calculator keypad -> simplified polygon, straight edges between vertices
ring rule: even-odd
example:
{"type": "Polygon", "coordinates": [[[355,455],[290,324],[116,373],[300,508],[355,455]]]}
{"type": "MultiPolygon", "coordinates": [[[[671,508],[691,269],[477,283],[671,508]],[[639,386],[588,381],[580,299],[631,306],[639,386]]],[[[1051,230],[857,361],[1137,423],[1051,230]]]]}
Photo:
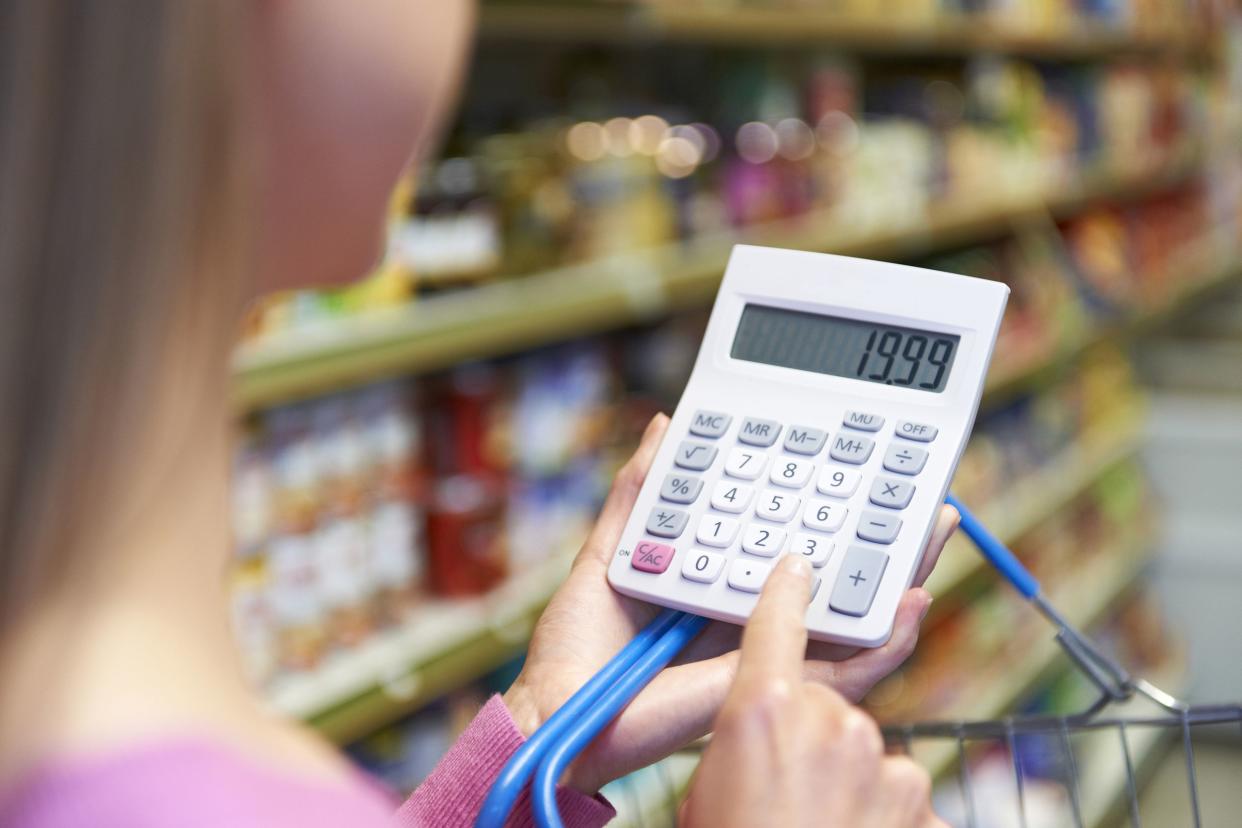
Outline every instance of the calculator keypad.
{"type": "MultiPolygon", "coordinates": [[[[679,576],[692,583],[713,584],[724,576],[728,588],[750,593],[760,592],[776,558],[783,553],[802,555],[818,571],[834,560],[839,545],[845,556],[830,578],[827,602],[832,611],[860,617],[868,613],[890,556],[883,550],[902,534],[902,511],[909,506],[917,490],[916,477],[925,467],[937,427],[901,419],[885,436],[885,418],[866,411],[847,411],[838,430],[752,417],[737,417],[717,411],[697,410],[674,455],[674,467],[662,479],[657,506],[650,512],[645,527],[651,539],[637,543],[631,565],[639,571],[655,574],[667,571],[679,545],[685,549],[679,576]],[[705,488],[711,492],[691,536],[682,537],[705,488]],[[882,461],[863,469],[879,446],[882,461]],[[714,466],[721,453],[725,462],[714,466]],[[867,469],[884,468],[878,475],[867,469]]],[[[816,593],[823,577],[816,575],[816,593]]]]}

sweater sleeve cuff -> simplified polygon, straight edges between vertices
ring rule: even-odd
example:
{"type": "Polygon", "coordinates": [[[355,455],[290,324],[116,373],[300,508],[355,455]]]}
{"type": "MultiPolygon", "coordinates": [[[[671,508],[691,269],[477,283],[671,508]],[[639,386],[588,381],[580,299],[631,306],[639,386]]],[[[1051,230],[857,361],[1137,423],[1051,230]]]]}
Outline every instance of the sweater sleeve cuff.
{"type": "MultiPolygon", "coordinates": [[[[472,825],[492,784],[509,758],[525,741],[499,695],[491,698],[430,775],[397,812],[397,823],[405,828],[453,828],[472,825]]],[[[593,828],[604,825],[615,816],[615,809],[601,796],[591,797],[563,787],[558,789],[557,798],[565,825],[575,828],[593,828]]],[[[512,828],[533,828],[529,786],[518,799],[506,825],[512,828]]]]}

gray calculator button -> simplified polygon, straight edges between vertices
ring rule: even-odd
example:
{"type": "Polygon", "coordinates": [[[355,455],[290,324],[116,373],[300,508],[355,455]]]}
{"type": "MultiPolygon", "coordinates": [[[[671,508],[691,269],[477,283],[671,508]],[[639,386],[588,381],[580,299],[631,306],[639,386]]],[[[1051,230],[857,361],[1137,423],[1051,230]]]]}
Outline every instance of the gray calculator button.
{"type": "Polygon", "coordinates": [[[701,471],[710,467],[718,452],[715,446],[687,440],[682,442],[678,448],[674,461],[677,466],[690,470],[701,471]]]}
{"type": "Polygon", "coordinates": [[[693,416],[689,431],[695,435],[710,438],[719,438],[725,433],[731,422],[732,416],[719,412],[704,410],[697,410],[693,416]]]}
{"type": "Polygon", "coordinates": [[[889,558],[883,551],[862,547],[849,547],[840,569],[837,581],[831,595],[829,605],[833,611],[857,617],[865,616],[870,608],[889,558]]]}
{"type": "Polygon", "coordinates": [[[846,412],[843,418],[843,425],[860,430],[871,432],[879,431],[882,427],[884,423],[884,418],[877,415],[859,411],[852,410],[846,412]]]}
{"type": "Polygon", "coordinates": [[[657,507],[652,510],[646,525],[646,531],[652,535],[664,538],[677,538],[682,534],[688,521],[689,515],[686,511],[664,507],[657,507]]]}
{"type": "Polygon", "coordinates": [[[822,450],[827,438],[827,431],[820,429],[798,426],[789,426],[784,441],[784,449],[789,452],[811,456],[818,454],[822,450]]]}
{"type": "Polygon", "coordinates": [[[870,502],[876,505],[894,509],[904,509],[910,502],[915,490],[913,484],[891,478],[879,477],[872,484],[870,492],[870,502]]]}
{"type": "Polygon", "coordinates": [[[927,451],[922,448],[900,443],[895,443],[889,447],[884,458],[883,465],[886,470],[893,472],[910,475],[918,474],[923,468],[927,459],[927,451]]]}
{"type": "Polygon", "coordinates": [[[664,500],[675,503],[688,504],[695,501],[703,488],[703,480],[698,477],[687,475],[669,474],[665,478],[660,490],[660,497],[664,500]]]}
{"type": "Polygon", "coordinates": [[[830,450],[830,455],[833,459],[850,464],[860,464],[865,463],[872,453],[874,446],[874,440],[860,435],[848,434],[843,435],[839,434],[832,442],[832,446],[830,450]]]}
{"type": "Polygon", "coordinates": [[[914,422],[902,420],[897,423],[895,433],[904,438],[921,442],[931,442],[938,435],[938,430],[935,426],[914,422]]]}
{"type": "Polygon", "coordinates": [[[882,544],[891,544],[896,538],[903,521],[894,514],[871,511],[863,511],[860,517],[857,528],[857,536],[864,540],[882,544]]]}
{"type": "Polygon", "coordinates": [[[774,444],[781,430],[780,424],[774,421],[755,418],[746,418],[742,422],[737,438],[740,442],[755,446],[766,447],[774,444]]]}

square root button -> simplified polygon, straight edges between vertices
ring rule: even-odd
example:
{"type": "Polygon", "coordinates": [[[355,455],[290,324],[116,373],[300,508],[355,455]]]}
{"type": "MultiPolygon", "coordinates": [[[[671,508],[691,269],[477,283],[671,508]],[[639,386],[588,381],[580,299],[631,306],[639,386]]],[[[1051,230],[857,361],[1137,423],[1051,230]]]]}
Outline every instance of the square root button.
{"type": "Polygon", "coordinates": [[[870,608],[887,564],[888,556],[882,551],[861,547],[849,547],[842,564],[830,598],[829,606],[832,611],[857,617],[865,616],[870,608]]]}
{"type": "Polygon", "coordinates": [[[658,574],[667,570],[675,554],[675,549],[671,545],[645,540],[637,544],[631,558],[632,567],[640,571],[658,574]]]}

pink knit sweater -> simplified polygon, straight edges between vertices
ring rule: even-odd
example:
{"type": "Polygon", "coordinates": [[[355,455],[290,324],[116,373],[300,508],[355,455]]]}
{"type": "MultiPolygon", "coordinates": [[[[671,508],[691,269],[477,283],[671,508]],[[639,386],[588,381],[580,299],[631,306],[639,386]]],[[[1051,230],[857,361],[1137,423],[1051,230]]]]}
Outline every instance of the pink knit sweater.
{"type": "MultiPolygon", "coordinates": [[[[330,785],[314,782],[257,763],[209,740],[170,740],[96,759],[49,764],[25,777],[0,799],[0,826],[7,828],[178,828],[272,828],[279,825],[312,828],[452,828],[470,825],[495,776],[524,739],[498,696],[491,699],[429,777],[393,815],[394,802],[375,783],[360,774],[353,783],[330,785]]],[[[562,789],[558,795],[566,825],[582,828],[605,825],[616,813],[605,800],[562,789]]],[[[509,822],[511,826],[531,826],[528,795],[523,795],[509,822]]]]}

